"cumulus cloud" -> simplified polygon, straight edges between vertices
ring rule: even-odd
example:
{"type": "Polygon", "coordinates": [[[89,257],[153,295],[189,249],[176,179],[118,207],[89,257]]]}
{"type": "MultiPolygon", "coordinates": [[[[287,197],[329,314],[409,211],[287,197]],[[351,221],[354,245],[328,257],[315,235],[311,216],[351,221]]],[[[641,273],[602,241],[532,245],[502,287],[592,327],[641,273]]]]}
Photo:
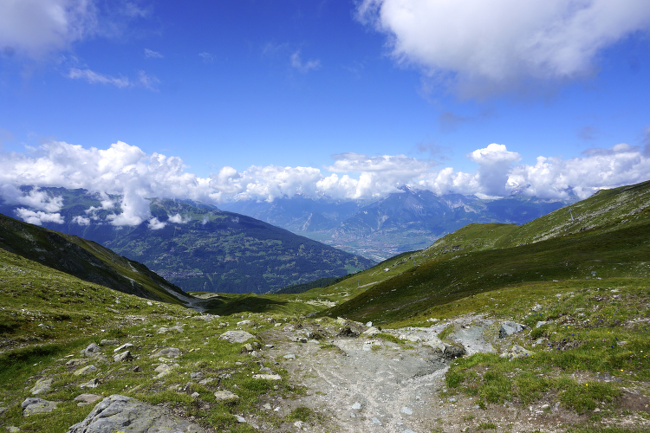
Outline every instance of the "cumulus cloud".
{"type": "Polygon", "coordinates": [[[157,219],[158,218],[153,218],[148,221],[148,228],[152,230],[159,230],[165,227],[167,222],[162,222],[157,219]]]}
{"type": "Polygon", "coordinates": [[[300,50],[293,52],[290,58],[290,63],[292,67],[302,73],[306,73],[310,71],[319,69],[321,66],[321,62],[317,59],[313,59],[305,61],[302,60],[302,56],[300,50]]]}
{"type": "Polygon", "coordinates": [[[647,31],[650,24],[650,3],[644,0],[574,0],[560,1],[538,0],[496,0],[488,2],[481,0],[450,1],[446,0],[363,0],[358,6],[357,12],[360,20],[387,35],[392,56],[400,63],[418,65],[427,73],[438,78],[465,96],[473,96],[510,90],[530,81],[558,81],[583,77],[594,72],[596,55],[601,51],[635,32],[647,31]]]}
{"type": "Polygon", "coordinates": [[[72,222],[79,225],[86,226],[90,225],[91,221],[91,219],[86,217],[81,216],[77,215],[79,216],[75,216],[72,220],[72,222]]]}
{"type": "Polygon", "coordinates": [[[154,218],[150,211],[150,198],[188,199],[215,204],[238,200],[268,200],[299,195],[312,198],[327,197],[345,200],[377,198],[396,191],[402,186],[428,189],[438,194],[455,193],[484,196],[505,196],[516,193],[545,198],[585,198],[600,189],[647,181],[650,171],[650,158],[641,147],[621,143],[606,149],[590,149],[577,158],[568,159],[540,155],[533,164],[522,164],[520,155],[501,144],[491,144],[466,156],[478,166],[474,172],[460,172],[451,167],[439,167],[431,161],[400,155],[369,156],[356,153],[335,154],[333,163],[323,169],[311,167],[252,166],[241,172],[231,167],[224,167],[211,177],[202,178],[188,172],[181,159],[156,153],[148,154],[136,146],[118,142],[105,149],[89,148],[53,140],[28,153],[3,154],[0,158],[0,193],[4,201],[19,208],[17,216],[36,224],[46,222],[64,223],[59,211],[63,208],[63,198],[45,192],[41,187],[58,186],[73,189],[82,188],[95,193],[102,206],[92,208],[72,222],[81,225],[103,222],[115,225],[135,225],[146,223],[153,229],[160,229],[166,224],[187,222],[181,214],[170,215],[164,222],[154,218]],[[20,185],[36,187],[28,190],[20,185]]]}
{"type": "Polygon", "coordinates": [[[97,26],[97,9],[93,1],[85,0],[27,0],[13,1],[0,1],[0,47],[8,47],[13,51],[24,53],[30,57],[36,58],[53,51],[64,49],[70,44],[96,32],[97,26]]]}
{"type": "Polygon", "coordinates": [[[16,211],[16,215],[24,221],[31,224],[40,225],[47,222],[62,224],[65,222],[63,217],[58,213],[50,213],[39,211],[35,211],[24,208],[18,208],[16,211]]]}

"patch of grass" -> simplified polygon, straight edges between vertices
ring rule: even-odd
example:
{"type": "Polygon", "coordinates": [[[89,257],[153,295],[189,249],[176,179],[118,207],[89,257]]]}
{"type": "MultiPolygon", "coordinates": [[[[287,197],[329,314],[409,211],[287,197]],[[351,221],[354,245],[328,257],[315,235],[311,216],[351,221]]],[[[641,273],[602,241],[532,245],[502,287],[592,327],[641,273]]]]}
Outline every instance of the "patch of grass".
{"type": "Polygon", "coordinates": [[[294,421],[298,421],[307,422],[311,420],[316,418],[316,413],[311,409],[307,407],[303,406],[299,406],[286,416],[286,419],[291,422],[294,421]]]}
{"type": "Polygon", "coordinates": [[[493,430],[497,429],[497,425],[494,423],[490,421],[488,422],[482,422],[476,427],[480,430],[493,430]]]}

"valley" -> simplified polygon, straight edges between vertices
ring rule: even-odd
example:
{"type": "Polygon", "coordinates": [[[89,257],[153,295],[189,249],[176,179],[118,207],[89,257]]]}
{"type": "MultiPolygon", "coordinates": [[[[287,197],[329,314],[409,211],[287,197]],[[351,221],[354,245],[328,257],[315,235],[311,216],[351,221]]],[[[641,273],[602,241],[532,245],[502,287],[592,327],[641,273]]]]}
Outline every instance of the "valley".
{"type": "Polygon", "coordinates": [[[650,431],[650,420],[650,182],[605,191],[525,224],[469,224],[421,250],[400,254],[370,268],[300,293],[260,294],[183,292],[92,243],[13,220],[2,219],[0,239],[0,426],[8,431],[80,433],[118,431],[259,432],[507,432],[628,433],[650,431]],[[123,282],[127,274],[132,281],[138,278],[148,295],[123,282]],[[89,278],[87,269],[101,269],[104,279],[89,278]],[[104,285],[116,280],[118,290],[104,285]],[[168,293],[164,300],[154,293],[168,293]]]}

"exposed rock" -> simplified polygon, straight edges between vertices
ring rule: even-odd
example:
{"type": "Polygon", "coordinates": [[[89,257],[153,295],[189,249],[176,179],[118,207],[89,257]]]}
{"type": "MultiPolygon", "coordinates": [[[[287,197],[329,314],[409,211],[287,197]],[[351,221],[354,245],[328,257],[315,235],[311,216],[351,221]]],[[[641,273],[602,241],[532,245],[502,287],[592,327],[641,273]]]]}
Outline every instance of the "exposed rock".
{"type": "Polygon", "coordinates": [[[81,394],[78,396],[73,400],[78,402],[78,406],[84,406],[95,402],[104,398],[102,395],[92,394],[81,394]]]}
{"type": "Polygon", "coordinates": [[[224,390],[220,391],[215,391],[214,395],[217,401],[234,401],[239,400],[239,396],[227,390],[224,390]]]}
{"type": "Polygon", "coordinates": [[[236,330],[227,331],[218,338],[226,340],[231,343],[244,343],[250,339],[255,339],[256,337],[252,334],[246,331],[236,330]]]}
{"type": "Polygon", "coordinates": [[[83,354],[87,357],[95,357],[100,355],[101,354],[101,350],[99,346],[95,343],[91,343],[90,345],[80,352],[83,354]]]}
{"type": "Polygon", "coordinates": [[[161,334],[166,333],[173,331],[175,331],[181,333],[183,332],[183,329],[181,325],[175,325],[177,326],[169,327],[170,328],[164,327],[160,327],[157,331],[157,333],[161,334]]]}
{"type": "Polygon", "coordinates": [[[363,336],[368,337],[373,337],[380,333],[381,332],[378,328],[374,327],[369,327],[367,330],[362,333],[363,336]]]}
{"type": "Polygon", "coordinates": [[[58,403],[37,398],[27,398],[21,405],[23,412],[23,416],[27,417],[28,416],[39,413],[47,413],[51,412],[56,408],[58,403]]]}
{"type": "Polygon", "coordinates": [[[507,358],[511,360],[517,358],[525,357],[533,355],[534,353],[520,346],[516,345],[499,355],[503,358],[507,358]]]}
{"type": "Polygon", "coordinates": [[[91,364],[81,368],[77,370],[73,373],[73,375],[78,376],[84,375],[90,373],[96,372],[98,370],[96,366],[91,364]]]}
{"type": "Polygon", "coordinates": [[[545,321],[538,321],[536,324],[536,328],[538,328],[545,325],[549,324],[551,322],[545,321]]]}
{"type": "Polygon", "coordinates": [[[126,351],[115,355],[114,356],[113,358],[115,362],[124,362],[133,360],[133,357],[130,351],[126,351]]]}
{"type": "Polygon", "coordinates": [[[466,350],[463,346],[458,343],[453,345],[449,344],[446,344],[443,351],[443,355],[445,359],[455,359],[463,356],[466,354],[466,350]]]}
{"type": "Polygon", "coordinates": [[[253,378],[267,380],[278,381],[282,380],[281,376],[276,374],[255,374],[254,373],[253,378]]]}
{"type": "Polygon", "coordinates": [[[519,324],[511,321],[507,321],[502,323],[499,332],[499,338],[504,338],[510,335],[521,332],[527,327],[525,325],[519,324]]]}
{"type": "Polygon", "coordinates": [[[296,359],[296,355],[294,354],[286,354],[288,355],[284,355],[283,358],[289,360],[294,360],[296,359]]]}
{"type": "Polygon", "coordinates": [[[172,370],[180,366],[178,365],[180,364],[161,364],[154,370],[159,374],[154,378],[158,379],[163,377],[171,373],[172,370]]]}
{"type": "Polygon", "coordinates": [[[102,383],[100,379],[94,378],[87,382],[79,385],[80,388],[95,388],[97,387],[102,383]]]}
{"type": "Polygon", "coordinates": [[[237,326],[250,326],[254,325],[254,322],[250,320],[243,320],[238,322],[237,321],[237,326]]]}
{"type": "Polygon", "coordinates": [[[166,348],[161,350],[155,354],[151,355],[151,357],[160,357],[175,358],[180,357],[181,353],[180,349],[176,348],[166,348]]]}
{"type": "Polygon", "coordinates": [[[99,344],[101,346],[115,345],[119,344],[119,341],[116,340],[102,339],[99,344]]]}
{"type": "Polygon", "coordinates": [[[150,433],[167,431],[172,432],[197,433],[205,433],[205,430],[198,425],[175,416],[167,409],[141,402],[131,398],[119,395],[112,395],[98,404],[83,421],[70,427],[67,433],[108,433],[118,431],[126,431],[134,433],[150,433]]]}
{"type": "Polygon", "coordinates": [[[119,352],[125,349],[130,348],[135,346],[131,343],[127,343],[118,347],[113,350],[114,353],[119,352]]]}
{"type": "Polygon", "coordinates": [[[52,378],[43,378],[38,380],[34,386],[30,391],[31,395],[36,395],[49,392],[51,389],[51,387],[53,380],[52,378]]]}

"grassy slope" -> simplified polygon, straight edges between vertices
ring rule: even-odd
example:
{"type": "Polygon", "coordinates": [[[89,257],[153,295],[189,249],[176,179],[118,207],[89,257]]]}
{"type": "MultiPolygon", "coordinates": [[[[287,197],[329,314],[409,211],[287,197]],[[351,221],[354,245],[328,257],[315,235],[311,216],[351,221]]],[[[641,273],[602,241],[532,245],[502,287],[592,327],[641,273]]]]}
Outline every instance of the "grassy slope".
{"type": "Polygon", "coordinates": [[[400,321],[417,314],[424,314],[429,308],[483,292],[528,283],[595,278],[629,278],[646,285],[650,278],[650,207],[650,182],[603,192],[572,206],[573,222],[567,209],[560,210],[522,226],[496,225],[470,225],[442,239],[426,250],[411,255],[422,264],[409,267],[407,263],[401,263],[396,276],[383,279],[352,299],[331,309],[328,314],[332,316],[340,315],[363,321],[372,320],[381,323],[400,321]]]}
{"type": "Polygon", "coordinates": [[[245,316],[241,314],[228,317],[205,316],[177,305],[152,301],[106,288],[39,264],[19,255],[0,249],[0,380],[0,429],[15,425],[23,432],[64,432],[73,424],[82,421],[95,405],[78,406],[74,398],[84,392],[107,396],[118,393],[155,404],[163,404],[213,430],[246,433],[257,431],[247,424],[240,424],[233,414],[243,415],[260,423],[282,426],[285,420],[280,416],[260,410],[263,401],[291,397],[297,390],[290,386],[283,371],[264,360],[264,365],[272,368],[284,377],[279,382],[251,378],[251,372],[260,372],[260,359],[241,353],[242,345],[219,339],[220,335],[228,330],[243,329],[258,335],[275,326],[269,315],[252,317],[258,324],[243,327],[236,324],[245,316]],[[30,396],[58,402],[58,408],[51,413],[23,417],[21,403],[30,396]],[[124,364],[113,362],[114,348],[125,343],[134,344],[129,349],[135,358],[124,364]],[[102,357],[86,358],[80,352],[91,343],[99,343],[104,339],[115,341],[101,346],[102,357]],[[183,355],[171,360],[152,358],[151,354],[168,347],[179,347],[183,355]],[[52,390],[35,396],[29,392],[39,379],[53,379],[52,390]],[[214,396],[215,390],[233,390],[241,398],[237,401],[217,402],[214,396]],[[176,365],[168,376],[158,377],[156,366],[167,363],[176,365]],[[97,368],[97,372],[75,376],[75,371],[90,363],[97,368]],[[212,382],[186,384],[196,372],[212,382]],[[94,378],[101,380],[97,388],[81,388],[82,384],[94,378]],[[173,330],[161,333],[162,327],[180,326],[182,331],[173,330]],[[191,397],[195,391],[200,398],[191,397]]]}
{"type": "Polygon", "coordinates": [[[0,215],[0,248],[21,255],[50,267],[78,277],[84,280],[106,286],[124,292],[155,300],[185,304],[189,297],[179,288],[169,283],[142,265],[118,255],[96,243],[73,236],[56,232],[0,215]]]}

